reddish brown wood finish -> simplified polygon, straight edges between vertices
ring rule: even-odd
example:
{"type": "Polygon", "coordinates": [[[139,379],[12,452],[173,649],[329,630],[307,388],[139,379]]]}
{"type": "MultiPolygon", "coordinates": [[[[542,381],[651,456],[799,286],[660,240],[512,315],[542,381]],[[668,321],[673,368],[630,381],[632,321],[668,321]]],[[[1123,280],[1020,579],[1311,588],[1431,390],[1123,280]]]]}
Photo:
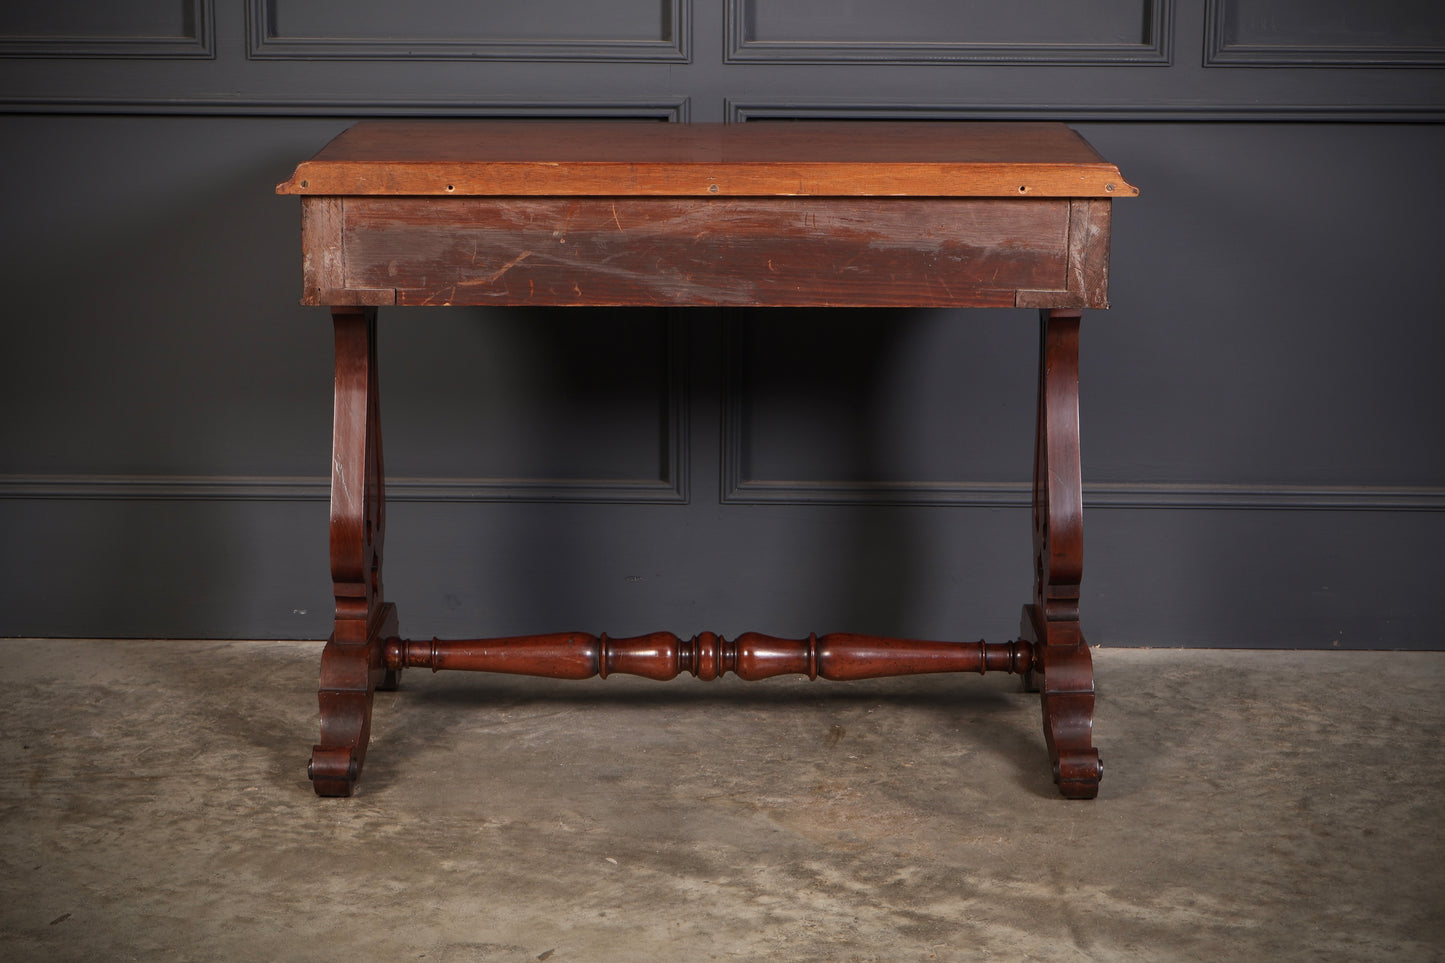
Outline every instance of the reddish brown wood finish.
{"type": "Polygon", "coordinates": [[[848,634],[812,635],[805,639],[786,639],[748,632],[731,641],[707,632],[685,640],[671,633],[661,632],[619,640],[580,632],[492,639],[414,641],[387,639],[385,665],[396,670],[406,667],[494,672],[571,679],[626,673],[666,682],[685,672],[708,682],[730,672],[749,682],[792,673],[839,681],[925,673],[998,671],[1025,674],[1033,667],[1033,646],[1024,640],[994,644],[923,641],[848,634]]]}
{"type": "Polygon", "coordinates": [[[685,672],[710,680],[730,671],[754,681],[789,672],[840,680],[930,672],[1009,671],[1041,691],[1045,741],[1060,792],[1076,799],[1096,796],[1102,769],[1093,743],[1093,664],[1078,619],[1083,541],[1078,405],[1078,342],[1081,307],[1107,307],[1111,198],[1138,193],[1074,133],[1057,124],[837,124],[712,126],[496,122],[368,122],[340,137],[277,191],[303,194],[303,303],[331,306],[337,337],[330,553],[337,618],[321,662],[321,742],[313,749],[311,776],[320,795],[350,795],[365,760],[374,690],[393,685],[404,666],[507,672],[565,678],[626,673],[664,680],[685,672]],[[1021,306],[1042,309],[1033,499],[1035,586],[1018,641],[999,644],[932,642],[838,634],[786,640],[748,632],[732,642],[706,632],[686,641],[667,632],[621,640],[572,632],[504,639],[418,642],[399,639],[395,609],[383,600],[381,566],[385,516],[377,381],[376,304],[1021,306]]]}
{"type": "Polygon", "coordinates": [[[862,196],[1124,197],[1138,192],[1078,134],[1059,123],[837,122],[758,123],[738,125],[595,121],[398,121],[364,121],[347,130],[277,188],[278,193],[330,196],[384,195],[487,196],[862,196]]]}
{"type": "Polygon", "coordinates": [[[503,197],[447,198],[362,196],[303,198],[304,303],[322,305],[666,305],[973,307],[1107,307],[1109,201],[975,198],[525,198],[503,197]]]}
{"type": "Polygon", "coordinates": [[[1103,769],[1092,743],[1094,688],[1091,656],[1079,624],[1079,601],[1083,564],[1082,497],[1078,399],[1078,353],[1080,312],[1072,310],[1041,311],[1040,361],[1033,505],[1035,572],[1035,602],[1025,608],[1021,634],[1036,645],[1036,660],[1025,684],[1040,691],[1045,737],[1056,782],[1064,795],[1071,798],[1095,798],[1103,769]]]}
{"type": "Polygon", "coordinates": [[[399,670],[384,665],[383,639],[397,634],[395,607],[384,603],[381,576],[385,519],[376,354],[376,309],[340,307],[333,309],[336,348],[330,538],[335,610],[334,630],[322,654],[320,691],[321,741],[314,747],[309,772],[318,794],[349,796],[362,768],[368,743],[374,689],[396,687],[399,670]]]}
{"type": "Polygon", "coordinates": [[[402,305],[656,305],[899,306],[1016,306],[1019,291],[1069,291],[1070,209],[1068,200],[756,198],[704,201],[688,198],[364,198],[342,200],[340,243],[326,246],[345,252],[334,287],[317,295],[318,302],[337,296],[336,288],[373,292],[377,301],[402,305]]]}

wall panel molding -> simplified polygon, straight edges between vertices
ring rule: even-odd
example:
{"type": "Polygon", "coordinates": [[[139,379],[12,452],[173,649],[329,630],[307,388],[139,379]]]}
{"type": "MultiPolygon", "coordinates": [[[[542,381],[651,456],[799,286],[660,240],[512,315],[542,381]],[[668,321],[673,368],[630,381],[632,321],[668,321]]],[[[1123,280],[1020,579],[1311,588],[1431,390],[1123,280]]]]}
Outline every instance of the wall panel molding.
{"type": "MultiPolygon", "coordinates": [[[[138,23],[133,32],[102,35],[82,33],[45,35],[0,33],[0,59],[16,58],[77,59],[137,59],[158,60],[215,58],[214,23],[214,0],[179,0],[184,12],[182,29],[175,35],[157,35],[138,23]]],[[[123,10],[126,5],[120,4],[116,9],[123,10]]]]}
{"type": "MultiPolygon", "coordinates": [[[[320,476],[38,475],[0,475],[0,500],[276,502],[328,502],[330,493],[330,479],[320,476]]],[[[685,480],[679,476],[673,481],[591,479],[573,480],[465,478],[388,478],[386,492],[389,502],[459,503],[476,502],[542,502],[678,504],[688,501],[685,480]]]]}
{"type": "Polygon", "coordinates": [[[445,37],[429,36],[377,38],[347,34],[341,29],[327,36],[287,34],[284,29],[284,5],[295,0],[248,0],[248,57],[260,60],[342,60],[365,61],[396,60],[564,61],[685,62],[690,60],[690,0],[661,0],[656,5],[658,15],[655,36],[637,36],[623,39],[583,35],[569,36],[565,33],[566,18],[559,18],[556,34],[531,37],[445,37]]]}
{"type": "MultiPolygon", "coordinates": [[[[1085,485],[1085,505],[1095,509],[1382,511],[1397,512],[1445,512],[1445,488],[1385,486],[1225,485],[1219,484],[1124,483],[1085,485]]],[[[27,501],[95,501],[328,502],[330,481],[324,477],[242,476],[0,475],[0,499],[27,501]]],[[[722,503],[745,505],[838,506],[934,506],[984,508],[1029,508],[1031,487],[1026,482],[999,484],[960,482],[875,483],[823,481],[738,480],[735,460],[726,464],[722,503]]],[[[595,480],[562,481],[437,478],[392,478],[387,485],[388,501],[403,503],[544,502],[586,503],[681,504],[688,500],[678,485],[663,482],[595,480]]]]}
{"type": "MultiPolygon", "coordinates": [[[[738,505],[803,506],[939,506],[973,508],[1030,508],[1032,488],[1031,482],[999,483],[916,481],[882,482],[745,478],[742,468],[746,446],[736,387],[729,381],[721,448],[721,503],[738,505]]],[[[1182,510],[1263,510],[1445,512],[1445,487],[1265,485],[1136,482],[1084,485],[1084,504],[1089,509],[1182,510]]]]}
{"type": "MultiPolygon", "coordinates": [[[[1400,27],[1396,38],[1369,41],[1312,40],[1304,36],[1288,41],[1263,37],[1253,40],[1238,35],[1248,29],[1242,14],[1252,0],[1207,0],[1204,62],[1206,66],[1373,67],[1445,67],[1445,13],[1433,12],[1432,39],[1422,42],[1411,39],[1411,25],[1378,22],[1380,36],[1400,27]]],[[[1367,5],[1359,8],[1389,15],[1389,5],[1367,5]]],[[[1307,4],[1309,15],[1322,22],[1329,18],[1307,4]]],[[[1279,6],[1279,0],[1267,0],[1266,6],[1279,6]]]]}
{"type": "MultiPolygon", "coordinates": [[[[723,362],[722,423],[719,439],[720,502],[733,505],[808,506],[938,506],[994,509],[1031,507],[1032,481],[1026,478],[1016,482],[934,481],[915,480],[881,481],[751,478],[744,471],[749,442],[744,414],[744,390],[739,375],[743,363],[738,320],[728,322],[723,362]]],[[[1267,485],[1173,482],[1116,482],[1084,485],[1084,504],[1092,509],[1243,510],[1273,510],[1427,512],[1445,512],[1445,486],[1335,486],[1280,484],[1267,485]]]]}
{"type": "MultiPolygon", "coordinates": [[[[419,477],[389,476],[386,483],[387,500],[403,503],[546,502],[601,504],[687,504],[690,500],[690,421],[683,324],[677,311],[670,311],[662,329],[665,359],[661,363],[664,385],[657,433],[662,444],[661,470],[657,477],[610,478],[419,477]]],[[[235,476],[155,474],[10,474],[0,474],[0,500],[137,501],[285,502],[329,502],[330,479],[323,476],[235,476]]]]}
{"type": "Polygon", "coordinates": [[[1436,123],[1445,122],[1445,104],[1353,103],[1302,104],[1264,103],[1231,105],[1197,104],[1098,103],[1078,104],[1052,103],[1042,107],[1013,104],[916,104],[893,102],[872,103],[825,101],[760,102],[726,99],[724,113],[728,122],[740,123],[752,120],[872,119],[957,120],[1020,120],[1190,122],[1436,123]]]}
{"type": "Polygon", "coordinates": [[[298,116],[369,117],[584,118],[649,119],[672,122],[687,122],[691,111],[690,99],[638,102],[627,101],[563,102],[541,100],[483,101],[405,100],[353,98],[315,99],[210,99],[11,97],[0,96],[0,114],[110,114],[204,116],[298,116]]]}
{"type": "MultiPolygon", "coordinates": [[[[1316,486],[1294,485],[1258,486],[1228,484],[1123,483],[1084,485],[1084,503],[1089,509],[1178,510],[1269,510],[1427,512],[1445,512],[1445,488],[1382,486],[1316,486]]],[[[1029,508],[1032,504],[1030,483],[992,484],[965,482],[915,482],[881,483],[821,481],[737,480],[735,462],[727,465],[724,472],[733,472],[733,481],[724,490],[722,502],[732,504],[811,506],[936,506],[978,508],[1029,508]]]]}
{"type": "MultiPolygon", "coordinates": [[[[1006,41],[973,41],[965,39],[939,39],[937,35],[899,40],[879,40],[869,37],[829,39],[802,37],[767,39],[758,37],[756,25],[759,5],[779,0],[726,0],[726,61],[736,63],[952,63],[1066,65],[1139,65],[1168,66],[1171,58],[1172,17],[1175,0],[1135,0],[1138,7],[1138,42],[1063,43],[1024,37],[1006,41]]],[[[883,4],[880,8],[886,16],[891,5],[883,4]]]]}

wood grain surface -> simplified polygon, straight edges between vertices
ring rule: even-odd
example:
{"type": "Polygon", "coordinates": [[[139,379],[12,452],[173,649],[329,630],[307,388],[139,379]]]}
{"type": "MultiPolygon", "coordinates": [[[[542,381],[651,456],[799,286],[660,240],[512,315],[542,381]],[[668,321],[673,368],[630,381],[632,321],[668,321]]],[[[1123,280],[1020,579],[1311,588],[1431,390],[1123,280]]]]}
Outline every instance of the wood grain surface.
{"type": "MultiPolygon", "coordinates": [[[[377,302],[411,305],[511,304],[516,305],[616,305],[1015,306],[1017,290],[1065,290],[1068,285],[1069,202],[1062,200],[749,198],[712,200],[659,198],[352,198],[344,198],[343,236],[329,248],[344,251],[342,270],[329,281],[351,291],[373,292],[377,302]]],[[[322,303],[332,296],[320,280],[306,287],[322,303]]],[[[319,250],[314,262],[329,264],[319,250]]]]}
{"type": "Polygon", "coordinates": [[[791,672],[841,680],[944,671],[1018,671],[1041,693],[1045,740],[1059,791],[1070,798],[1094,798],[1103,771],[1093,741],[1093,667],[1077,616],[1083,552],[1078,410],[1078,332],[1082,307],[1106,307],[1112,197],[1137,193],[1076,134],[1059,124],[824,123],[737,125],[469,122],[363,122],[342,135],[277,190],[303,196],[303,303],[331,306],[337,335],[331,541],[337,620],[323,657],[319,699],[323,738],[313,749],[310,776],[321,795],[350,795],[365,761],[374,690],[392,686],[405,666],[504,672],[578,679],[617,672],[667,680],[685,672],[710,680],[728,672],[753,681],[791,672]],[[990,645],[924,641],[840,633],[794,640],[747,632],[732,642],[707,632],[686,640],[667,631],[623,639],[577,633],[423,642],[400,639],[394,607],[383,599],[381,565],[385,519],[375,341],[377,305],[503,305],[1037,307],[1041,325],[1033,498],[1035,587],[1018,640],[990,645]]]}
{"type": "Polygon", "coordinates": [[[639,121],[397,120],[360,122],[342,134],[277,187],[277,193],[318,195],[665,196],[877,196],[1122,197],[1139,193],[1077,133],[1060,123],[831,121],[767,122],[744,124],[666,124],[639,121]]]}

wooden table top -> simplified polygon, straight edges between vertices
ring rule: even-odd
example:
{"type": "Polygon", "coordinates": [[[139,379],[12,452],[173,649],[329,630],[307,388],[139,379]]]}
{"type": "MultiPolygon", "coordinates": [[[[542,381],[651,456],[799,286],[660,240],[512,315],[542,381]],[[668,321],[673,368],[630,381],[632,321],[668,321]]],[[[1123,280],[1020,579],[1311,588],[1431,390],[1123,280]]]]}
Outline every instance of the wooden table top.
{"type": "Polygon", "coordinates": [[[1077,133],[1061,123],[916,121],[805,121],[734,124],[676,124],[641,121],[562,120],[364,120],[341,134],[278,187],[276,193],[310,195],[569,196],[720,196],[1131,197],[1139,193],[1077,133]]]}

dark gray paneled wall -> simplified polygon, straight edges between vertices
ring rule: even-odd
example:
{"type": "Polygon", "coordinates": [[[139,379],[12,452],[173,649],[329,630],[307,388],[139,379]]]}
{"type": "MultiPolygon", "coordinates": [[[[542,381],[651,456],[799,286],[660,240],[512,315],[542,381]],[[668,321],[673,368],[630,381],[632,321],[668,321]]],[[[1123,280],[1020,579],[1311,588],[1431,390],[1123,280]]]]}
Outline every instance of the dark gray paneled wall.
{"type": "MultiPolygon", "coordinates": [[[[123,4],[49,0],[0,7],[0,165],[6,199],[0,270],[7,296],[0,399],[0,635],[324,637],[330,604],[325,544],[331,342],[325,312],[299,307],[298,208],[270,189],[357,115],[592,115],[740,121],[846,116],[1057,118],[1073,122],[1144,191],[1116,206],[1112,309],[1086,318],[1083,379],[1087,526],[1085,628],[1101,644],[1435,648],[1433,556],[1445,537],[1445,437],[1435,397],[1442,347],[1439,157],[1445,156],[1445,16],[1437,3],[1277,0],[947,1],[624,0],[517,4],[168,0],[123,4]]],[[[492,312],[385,311],[381,336],[391,503],[387,582],[409,635],[546,631],[857,630],[949,638],[1010,635],[1030,584],[1027,499],[1035,328],[1029,312],[492,312]]]]}

